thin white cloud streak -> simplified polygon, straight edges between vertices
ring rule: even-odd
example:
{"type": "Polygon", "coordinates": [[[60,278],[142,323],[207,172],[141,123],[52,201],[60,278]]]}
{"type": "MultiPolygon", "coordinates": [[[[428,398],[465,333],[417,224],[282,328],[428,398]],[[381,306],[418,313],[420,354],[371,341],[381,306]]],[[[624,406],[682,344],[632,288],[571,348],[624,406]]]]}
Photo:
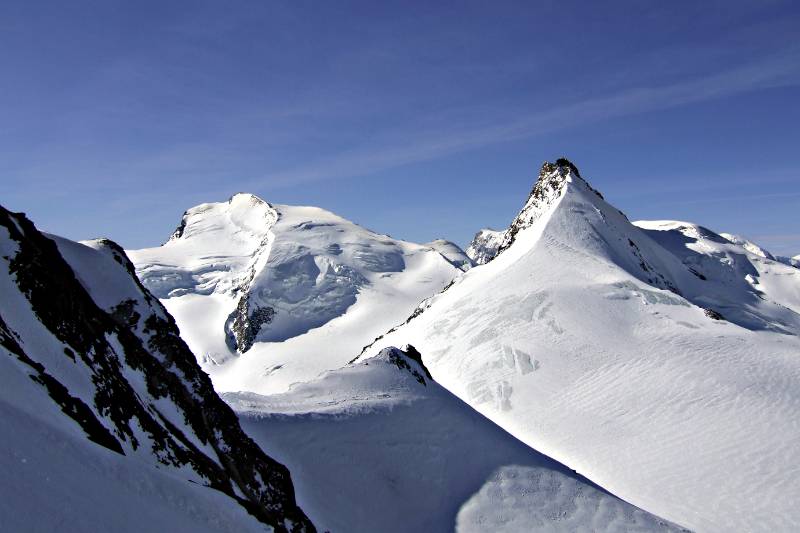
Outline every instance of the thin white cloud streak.
{"type": "Polygon", "coordinates": [[[662,202],[656,201],[652,203],[667,205],[686,205],[697,204],[720,203],[729,202],[737,200],[765,199],[784,198],[784,199],[800,197],[800,192],[785,192],[781,193],[768,193],[758,194],[744,193],[736,195],[717,196],[712,198],[707,197],[694,199],[679,200],[671,201],[667,200],[662,202]]]}
{"type": "Polygon", "coordinates": [[[414,141],[403,145],[353,151],[325,160],[249,181],[240,185],[249,188],[272,188],[319,180],[362,176],[408,164],[435,159],[471,149],[506,142],[515,141],[600,120],[662,110],[762,89],[800,85],[800,64],[794,50],[779,56],[712,75],[660,87],[634,88],[610,95],[527,114],[522,118],[516,118],[492,125],[449,131],[408,132],[406,137],[413,137],[414,141]]]}

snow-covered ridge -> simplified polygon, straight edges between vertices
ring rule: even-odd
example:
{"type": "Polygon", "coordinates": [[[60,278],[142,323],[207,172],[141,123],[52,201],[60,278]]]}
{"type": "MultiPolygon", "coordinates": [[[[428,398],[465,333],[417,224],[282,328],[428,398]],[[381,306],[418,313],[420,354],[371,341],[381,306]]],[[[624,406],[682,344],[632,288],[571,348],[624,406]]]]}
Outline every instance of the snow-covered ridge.
{"type": "Polygon", "coordinates": [[[702,531],[787,531],[797,529],[800,519],[795,502],[800,489],[794,466],[800,461],[800,430],[795,422],[800,399],[800,271],[700,226],[675,221],[632,222],[600,196],[570,165],[546,165],[534,190],[514,223],[515,233],[503,241],[509,244],[492,261],[463,275],[370,347],[367,356],[387,346],[410,343],[419,349],[435,380],[521,440],[572,467],[628,501],[668,519],[702,531]]]}
{"type": "Polygon", "coordinates": [[[280,390],[295,381],[305,380],[344,364],[374,337],[405,316],[422,300],[436,293],[473,264],[455,244],[442,240],[422,245],[399,240],[367,230],[322,208],[270,204],[250,194],[237,194],[226,202],[203,204],[187,211],[172,238],[160,247],[128,252],[144,285],[156,294],[175,317],[183,336],[220,390],[280,390]]]}
{"type": "Polygon", "coordinates": [[[523,208],[504,232],[503,239],[496,253],[501,253],[513,244],[519,232],[533,225],[535,221],[544,215],[547,211],[562,195],[566,189],[565,185],[570,182],[576,187],[589,190],[602,198],[601,194],[590,187],[581,177],[577,167],[571,162],[565,158],[560,158],[554,163],[544,162],[540,170],[538,178],[523,208]]]}
{"type": "Polygon", "coordinates": [[[751,253],[766,259],[775,260],[773,255],[756,244],[739,236],[728,233],[720,233],[721,236],[732,243],[740,246],[751,253]]]}
{"type": "Polygon", "coordinates": [[[402,350],[389,346],[372,357],[324,374],[319,379],[294,385],[285,393],[267,396],[250,393],[228,393],[223,396],[239,414],[245,427],[262,446],[274,451],[295,473],[298,501],[321,529],[356,533],[393,532],[565,531],[679,531],[675,526],[614,497],[575,472],[522,444],[433,381],[412,346],[402,350]]]}
{"type": "Polygon", "coordinates": [[[276,531],[314,531],[313,526],[296,505],[289,471],[269,457],[243,432],[234,413],[221,401],[178,333],[172,318],[136,278],[133,266],[119,246],[105,239],[81,244],[41,233],[24,216],[0,208],[0,397],[3,471],[10,474],[4,481],[16,490],[2,499],[4,522],[12,530],[58,530],[57,524],[84,524],[89,516],[97,518],[93,530],[256,530],[267,524],[276,531]],[[205,502],[219,508],[218,514],[192,508],[205,502]],[[49,455],[32,451],[43,443],[54,446],[49,455]],[[24,465],[27,455],[38,459],[26,469],[24,465]],[[217,524],[222,517],[232,520],[230,526],[217,524]],[[143,521],[127,522],[137,512],[143,521]],[[70,492],[77,483],[79,493],[70,492]]]}

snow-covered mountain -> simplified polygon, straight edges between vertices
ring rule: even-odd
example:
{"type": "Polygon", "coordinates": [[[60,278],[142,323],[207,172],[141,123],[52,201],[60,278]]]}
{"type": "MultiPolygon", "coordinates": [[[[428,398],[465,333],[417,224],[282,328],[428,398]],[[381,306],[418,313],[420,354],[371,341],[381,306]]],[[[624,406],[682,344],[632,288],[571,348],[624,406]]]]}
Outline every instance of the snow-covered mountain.
{"type": "Polygon", "coordinates": [[[292,470],[299,502],[320,529],[348,532],[434,532],[603,531],[674,531],[679,529],[613,496],[571,470],[521,443],[433,381],[415,349],[408,347],[404,351],[388,347],[373,358],[325,374],[317,380],[295,385],[283,394],[266,396],[250,393],[227,393],[223,397],[237,410],[248,433],[292,470]]]}
{"type": "Polygon", "coordinates": [[[496,256],[499,248],[502,243],[505,232],[493,230],[489,228],[485,228],[478,231],[471,242],[466,251],[466,255],[477,265],[481,265],[489,262],[496,256]]]}
{"type": "Polygon", "coordinates": [[[750,253],[766,259],[775,260],[775,258],[771,253],[754,243],[741,237],[741,236],[723,232],[718,235],[733,244],[740,246],[750,253]]]}
{"type": "Polygon", "coordinates": [[[233,411],[219,398],[178,333],[175,323],[155,298],[138,282],[132,265],[120,247],[107,240],[78,243],[40,233],[25,216],[0,209],[0,469],[5,489],[0,504],[3,531],[266,531],[315,531],[313,526],[295,503],[293,486],[287,469],[266,455],[241,428],[233,411]]]}
{"type": "Polygon", "coordinates": [[[797,271],[787,267],[766,250],[751,242],[726,233],[716,234],[707,228],[686,222],[672,221],[635,221],[635,225],[644,230],[646,234],[681,261],[689,271],[703,281],[700,288],[694,288],[693,301],[699,305],[710,305],[730,317],[729,319],[751,329],[766,329],[794,335],[800,334],[800,278],[797,271]]]}
{"type": "Polygon", "coordinates": [[[776,260],[782,263],[798,268],[800,268],[800,254],[791,257],[781,256],[776,256],[776,260]]]}
{"type": "Polygon", "coordinates": [[[454,243],[450,241],[442,239],[438,239],[425,244],[438,252],[456,267],[463,271],[466,271],[473,267],[475,263],[471,259],[468,254],[454,243]]]}
{"type": "Polygon", "coordinates": [[[525,443],[570,466],[634,505],[699,531],[791,531],[800,528],[800,424],[800,272],[746,243],[685,222],[631,222],[585,182],[571,162],[545,163],[526,204],[502,236],[497,255],[488,263],[470,270],[364,351],[365,358],[385,347],[411,343],[424,354],[424,362],[438,382],[525,443]]]}
{"type": "Polygon", "coordinates": [[[237,194],[226,202],[203,204],[188,210],[170,239],[162,247],[128,252],[144,285],[159,297],[176,320],[184,339],[199,358],[203,369],[211,375],[217,390],[268,392],[285,390],[292,382],[312,379],[322,372],[341,367],[375,337],[409,315],[422,300],[436,293],[472,264],[463,252],[447,240],[419,245],[377,234],[322,209],[269,204],[251,194],[237,194]]]}

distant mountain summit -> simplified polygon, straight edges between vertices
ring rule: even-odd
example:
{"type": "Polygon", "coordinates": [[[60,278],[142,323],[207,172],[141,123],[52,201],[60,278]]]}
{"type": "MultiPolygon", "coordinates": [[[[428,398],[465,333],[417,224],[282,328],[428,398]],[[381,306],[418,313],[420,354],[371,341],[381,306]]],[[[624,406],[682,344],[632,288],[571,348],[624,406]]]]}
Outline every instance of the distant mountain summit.
{"type": "Polygon", "coordinates": [[[792,257],[786,257],[780,256],[775,259],[785,264],[796,267],[796,268],[800,268],[800,254],[792,257]]]}
{"type": "Polygon", "coordinates": [[[472,260],[465,251],[452,242],[444,239],[438,239],[425,244],[438,252],[454,266],[463,271],[469,270],[474,264],[472,260]]]}
{"type": "Polygon", "coordinates": [[[519,232],[529,227],[546,212],[546,211],[561,195],[568,180],[589,187],[582,179],[575,165],[565,158],[561,158],[554,163],[544,162],[539,172],[538,178],[524,206],[504,233],[502,241],[498,247],[497,254],[501,253],[513,244],[519,232]]]}
{"type": "Polygon", "coordinates": [[[483,229],[478,232],[467,250],[467,254],[477,264],[485,264],[511,246],[520,231],[530,226],[546,211],[547,207],[559,198],[564,188],[564,184],[569,180],[579,180],[586,187],[602,198],[600,194],[583,181],[577,168],[574,164],[565,158],[560,158],[554,163],[547,162],[543,163],[533,187],[523,207],[506,230],[498,231],[487,229],[483,229]]]}
{"type": "Polygon", "coordinates": [[[295,503],[292,481],[286,468],[269,457],[243,432],[233,411],[219,398],[180,336],[173,319],[136,277],[132,265],[119,245],[104,239],[82,244],[40,233],[25,216],[0,208],[0,362],[3,366],[0,381],[0,431],[3,435],[0,457],[5,483],[16,488],[0,502],[4,524],[9,530],[59,530],[65,523],[73,530],[156,531],[198,530],[204,531],[235,530],[314,531],[314,527],[295,503]]]}
{"type": "Polygon", "coordinates": [[[251,194],[239,193],[225,202],[203,204],[187,210],[171,238],[161,247],[128,252],[144,285],[159,297],[176,319],[183,336],[220,390],[280,390],[295,381],[313,378],[320,373],[343,365],[375,336],[406,316],[422,300],[436,293],[473,264],[455,244],[442,240],[422,245],[399,240],[367,230],[322,208],[271,204],[251,194]]]}
{"type": "Polygon", "coordinates": [[[505,232],[494,230],[490,228],[483,228],[476,233],[466,252],[469,258],[477,265],[485,264],[492,260],[497,254],[499,248],[502,243],[505,232]]]}

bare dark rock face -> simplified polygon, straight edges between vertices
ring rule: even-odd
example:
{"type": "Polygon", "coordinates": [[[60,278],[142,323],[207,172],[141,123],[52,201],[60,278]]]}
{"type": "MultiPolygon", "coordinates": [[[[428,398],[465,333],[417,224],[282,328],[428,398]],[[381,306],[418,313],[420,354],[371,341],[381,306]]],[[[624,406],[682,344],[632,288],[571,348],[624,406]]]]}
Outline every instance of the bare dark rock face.
{"type": "Polygon", "coordinates": [[[275,315],[275,311],[272,307],[264,306],[256,307],[250,311],[249,300],[249,293],[245,293],[240,299],[236,309],[229,316],[226,322],[226,326],[227,338],[229,346],[240,353],[244,353],[251,348],[262,326],[271,323],[275,315]]]}
{"type": "Polygon", "coordinates": [[[178,239],[182,237],[186,227],[188,214],[187,212],[184,212],[179,226],[175,229],[171,235],[169,240],[178,239]]]}
{"type": "Polygon", "coordinates": [[[207,375],[197,366],[195,357],[180,337],[174,320],[135,277],[133,267],[120,247],[108,240],[99,243],[130,276],[131,285],[140,297],[122,300],[108,311],[99,307],[60,252],[56,243],[39,232],[27,218],[0,208],[0,223],[18,249],[15,256],[6,258],[12,279],[29,303],[34,317],[64,346],[63,355],[71,368],[79,365],[87,390],[93,391],[92,399],[80,398],[59,380],[60,364],[48,369],[37,353],[27,352],[22,338],[10,328],[6,309],[0,301],[0,345],[30,369],[29,375],[69,418],[79,425],[90,440],[123,455],[148,449],[154,462],[166,468],[192,469],[207,485],[233,498],[258,520],[278,531],[314,531],[314,527],[297,505],[288,469],[267,456],[241,428],[234,412],[217,396],[207,375]],[[183,420],[175,420],[162,409],[165,401],[183,420]],[[144,377],[144,384],[128,381],[132,372],[144,377]]]}
{"type": "MultiPolygon", "coordinates": [[[[402,349],[395,347],[388,347],[381,350],[374,359],[379,361],[382,360],[395,366],[402,371],[409,372],[414,378],[418,382],[423,386],[427,386],[427,380],[433,381],[433,377],[423,362],[421,353],[412,345],[408,344],[402,349]]],[[[354,364],[362,360],[361,358],[364,353],[363,350],[361,354],[349,362],[349,364],[354,364]]],[[[373,358],[367,358],[363,360],[368,364],[373,358]]]]}
{"type": "Polygon", "coordinates": [[[407,344],[401,351],[405,356],[418,364],[421,368],[428,379],[432,380],[433,378],[429,371],[425,365],[422,359],[422,355],[413,345],[407,344]]]}
{"type": "Polygon", "coordinates": [[[562,157],[557,159],[554,165],[556,167],[568,168],[572,173],[578,177],[581,177],[578,169],[572,162],[567,159],[562,157]]]}

